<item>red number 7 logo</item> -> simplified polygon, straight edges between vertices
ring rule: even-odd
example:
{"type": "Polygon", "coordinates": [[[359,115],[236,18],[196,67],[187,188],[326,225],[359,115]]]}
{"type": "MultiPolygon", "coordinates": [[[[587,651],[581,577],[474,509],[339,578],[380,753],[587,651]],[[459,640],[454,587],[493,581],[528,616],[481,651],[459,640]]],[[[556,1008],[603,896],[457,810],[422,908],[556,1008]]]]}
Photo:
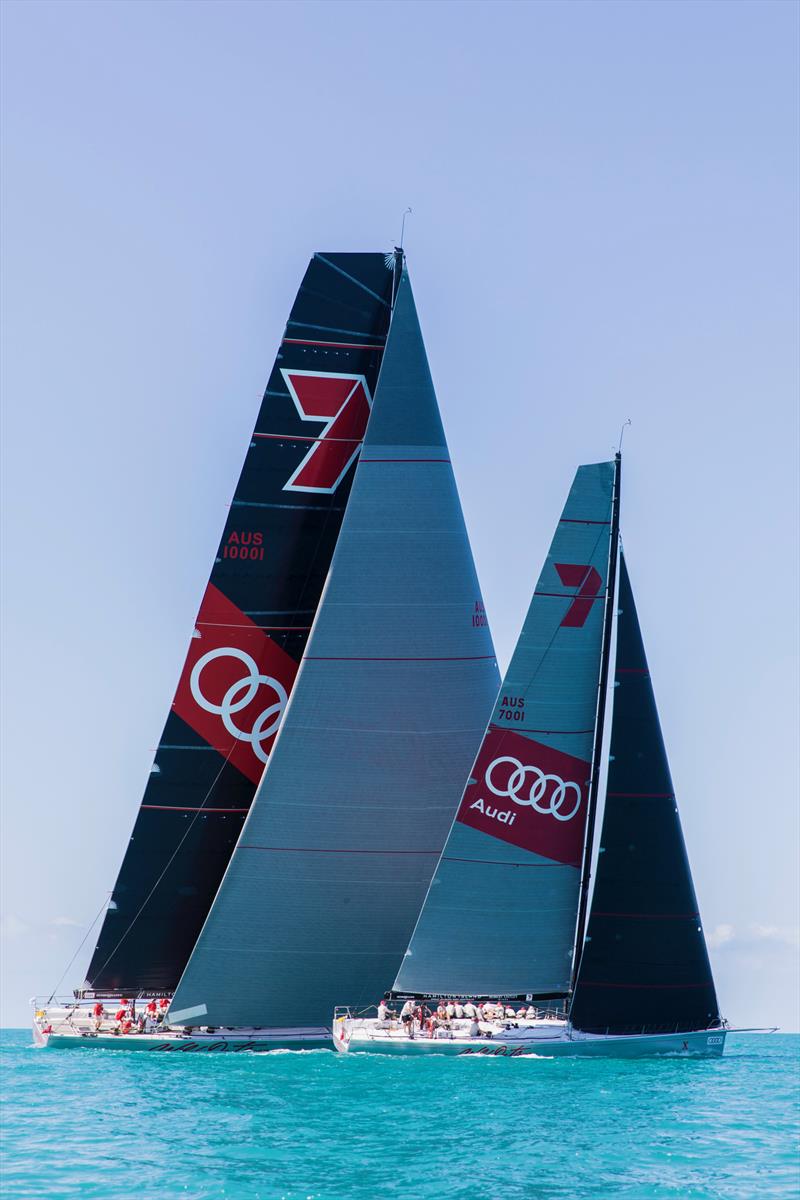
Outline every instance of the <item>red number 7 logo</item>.
{"type": "Polygon", "coordinates": [[[325,422],[325,426],[313,441],[312,446],[282,490],[322,493],[333,493],[359,453],[371,407],[371,400],[365,378],[360,375],[350,375],[282,369],[282,374],[299,415],[305,421],[325,422]]]}
{"type": "Polygon", "coordinates": [[[563,584],[568,587],[575,587],[579,589],[559,627],[583,627],[591,610],[592,602],[599,592],[602,582],[601,576],[592,565],[563,564],[555,563],[555,567],[563,584]]]}

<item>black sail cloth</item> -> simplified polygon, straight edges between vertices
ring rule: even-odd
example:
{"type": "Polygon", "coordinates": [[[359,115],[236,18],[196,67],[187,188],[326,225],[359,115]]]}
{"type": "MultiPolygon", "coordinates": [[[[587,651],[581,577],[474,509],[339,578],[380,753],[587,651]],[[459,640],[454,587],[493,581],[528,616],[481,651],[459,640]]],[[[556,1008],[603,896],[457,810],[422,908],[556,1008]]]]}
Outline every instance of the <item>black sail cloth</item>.
{"type": "Polygon", "coordinates": [[[304,650],[341,525],[379,371],[396,281],[394,263],[381,253],[315,255],[307,268],[271,373],[190,643],[187,658],[88,973],[86,986],[99,991],[172,992],[189,957],[233,851],[274,740],[304,650]]]}
{"type": "Polygon", "coordinates": [[[620,1034],[704,1029],[719,1022],[719,1009],[636,610],[624,556],[620,554],[620,576],[614,702],[606,802],[590,916],[570,1014],[573,1027],[586,1032],[620,1034]]]}

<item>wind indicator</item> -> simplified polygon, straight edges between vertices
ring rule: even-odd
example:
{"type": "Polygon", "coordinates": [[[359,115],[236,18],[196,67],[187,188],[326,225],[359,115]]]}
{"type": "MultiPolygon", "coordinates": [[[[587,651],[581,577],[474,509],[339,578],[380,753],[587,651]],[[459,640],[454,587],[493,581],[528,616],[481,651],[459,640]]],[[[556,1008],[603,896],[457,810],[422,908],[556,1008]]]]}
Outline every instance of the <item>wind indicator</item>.
{"type": "Polygon", "coordinates": [[[624,435],[625,428],[632,425],[631,418],[628,418],[623,424],[621,428],[619,440],[618,445],[615,452],[619,455],[621,455],[622,444],[624,435]]]}
{"type": "Polygon", "coordinates": [[[411,207],[407,207],[402,216],[401,231],[401,235],[399,243],[399,248],[402,252],[404,241],[404,229],[407,215],[411,215],[413,211],[411,207]]]}

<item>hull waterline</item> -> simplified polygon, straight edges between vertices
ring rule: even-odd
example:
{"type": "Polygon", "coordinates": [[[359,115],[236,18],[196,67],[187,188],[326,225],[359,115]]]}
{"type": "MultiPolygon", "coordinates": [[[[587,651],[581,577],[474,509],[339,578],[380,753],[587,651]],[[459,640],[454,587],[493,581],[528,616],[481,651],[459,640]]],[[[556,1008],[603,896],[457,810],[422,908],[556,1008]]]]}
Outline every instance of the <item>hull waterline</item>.
{"type": "Polygon", "coordinates": [[[333,1027],[333,1045],[339,1052],[411,1056],[429,1055],[499,1057],[585,1057],[634,1058],[664,1055],[698,1057],[720,1057],[724,1052],[727,1030],[710,1030],[627,1036],[587,1035],[565,1030],[552,1034],[537,1029],[534,1033],[512,1029],[492,1035],[475,1038],[453,1036],[447,1038],[409,1037],[402,1033],[395,1036],[382,1034],[374,1029],[358,1027],[358,1022],[339,1017],[333,1027]]]}
{"type": "Polygon", "coordinates": [[[33,1019],[33,1041],[38,1049],[104,1050],[135,1052],[222,1053],[257,1052],[262,1053],[277,1050],[293,1050],[330,1049],[330,1030],[322,1028],[284,1028],[201,1031],[185,1032],[178,1029],[157,1030],[149,1033],[135,1032],[124,1034],[106,1030],[97,1031],[64,1021],[51,1024],[41,1020],[33,1019]]]}
{"type": "Polygon", "coordinates": [[[233,1053],[248,1051],[262,1053],[277,1050],[293,1050],[330,1049],[330,1037],[313,1036],[306,1038],[286,1036],[265,1037],[257,1034],[251,1036],[219,1035],[180,1036],[169,1034],[165,1035],[61,1034],[38,1035],[34,1030],[34,1040],[38,1048],[56,1050],[111,1050],[132,1052],[233,1053]]]}

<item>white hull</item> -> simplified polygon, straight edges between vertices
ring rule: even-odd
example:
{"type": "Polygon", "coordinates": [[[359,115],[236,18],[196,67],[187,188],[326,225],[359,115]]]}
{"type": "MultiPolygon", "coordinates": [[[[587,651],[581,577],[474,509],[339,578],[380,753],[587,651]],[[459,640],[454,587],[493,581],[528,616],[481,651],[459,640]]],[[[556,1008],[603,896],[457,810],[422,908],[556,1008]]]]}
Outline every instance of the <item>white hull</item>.
{"type": "Polygon", "coordinates": [[[500,1025],[482,1029],[482,1036],[470,1037],[459,1029],[444,1031],[441,1037],[416,1036],[411,1038],[401,1029],[383,1026],[374,1020],[338,1016],[333,1024],[334,1048],[343,1053],[364,1053],[409,1056],[429,1055],[515,1057],[530,1055],[541,1057],[579,1056],[584,1057],[643,1057],[657,1055],[719,1056],[724,1052],[726,1030],[713,1030],[621,1036],[583,1034],[570,1029],[565,1022],[544,1021],[532,1026],[505,1027],[500,1025]]]}
{"type": "Polygon", "coordinates": [[[286,1035],[273,1030],[249,1033],[199,1034],[188,1035],[176,1033],[115,1035],[111,1033],[67,1034],[41,1034],[34,1025],[34,1040],[39,1048],[58,1049],[93,1049],[135,1051],[180,1052],[239,1052],[243,1051],[266,1052],[278,1049],[299,1050],[330,1048],[330,1033],[305,1036],[299,1031],[287,1031],[286,1035]]]}
{"type": "Polygon", "coordinates": [[[105,1020],[98,1031],[87,1008],[74,1004],[37,1011],[33,1021],[34,1044],[41,1049],[119,1050],[143,1052],[208,1052],[221,1053],[249,1051],[264,1052],[279,1049],[300,1050],[330,1048],[330,1030],[324,1027],[239,1029],[225,1028],[208,1031],[201,1029],[157,1028],[149,1032],[131,1032],[126,1034],[114,1032],[113,1022],[105,1020]]]}

